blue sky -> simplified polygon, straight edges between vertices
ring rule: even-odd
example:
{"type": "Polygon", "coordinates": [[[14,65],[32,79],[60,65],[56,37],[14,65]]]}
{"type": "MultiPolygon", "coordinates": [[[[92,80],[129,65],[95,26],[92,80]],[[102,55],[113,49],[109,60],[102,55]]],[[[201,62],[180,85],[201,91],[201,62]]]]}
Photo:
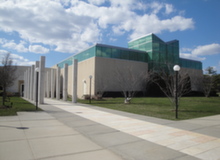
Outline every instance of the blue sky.
{"type": "Polygon", "coordinates": [[[214,67],[220,74],[220,0],[124,0],[36,0],[32,1],[28,0],[0,0],[0,58],[7,52],[12,53],[12,57],[17,65],[31,65],[42,56],[46,56],[46,66],[50,67],[74,54],[79,52],[96,43],[101,43],[123,47],[127,47],[127,42],[133,39],[150,33],[154,33],[164,41],[168,41],[176,39],[180,41],[180,57],[202,61],[204,69],[210,66],[214,67]]]}

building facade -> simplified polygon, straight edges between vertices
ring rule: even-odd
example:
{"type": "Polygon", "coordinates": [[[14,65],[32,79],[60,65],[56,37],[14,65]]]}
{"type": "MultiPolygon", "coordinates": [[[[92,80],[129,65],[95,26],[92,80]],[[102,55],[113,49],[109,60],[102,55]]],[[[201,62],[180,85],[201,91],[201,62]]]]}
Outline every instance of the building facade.
{"type": "MultiPolygon", "coordinates": [[[[196,80],[203,75],[202,67],[202,63],[198,61],[191,60],[180,58],[179,53],[179,41],[175,40],[167,42],[165,42],[158,37],[154,34],[149,34],[142,37],[128,42],[128,48],[123,48],[119,47],[100,44],[97,44],[85,50],[62,61],[53,67],[57,67],[61,68],[61,76],[63,73],[64,64],[68,64],[69,75],[71,72],[73,59],[78,59],[78,78],[77,93],[79,98],[89,94],[90,90],[90,74],[93,78],[92,79],[91,89],[92,95],[97,95],[104,92],[122,92],[123,90],[127,90],[142,91],[146,89],[143,84],[148,73],[153,70],[156,71],[162,68],[173,68],[174,64],[179,64],[181,67],[181,72],[187,72],[191,79],[191,84],[192,90],[199,90],[199,88],[196,84],[196,80]],[[129,86],[129,85],[133,85],[133,88],[129,86]],[[137,82],[135,81],[140,80],[137,82]]],[[[71,86],[71,75],[70,75],[68,79],[68,86],[71,86]]],[[[68,94],[72,91],[68,90],[68,94]]]]}
{"type": "MultiPolygon", "coordinates": [[[[41,74],[44,75],[44,88],[45,96],[59,99],[63,97],[65,101],[67,96],[72,96],[74,88],[76,89],[77,98],[82,98],[90,94],[94,96],[102,95],[104,93],[114,93],[126,91],[136,91],[141,92],[146,90],[146,79],[150,71],[158,71],[162,68],[173,68],[174,65],[179,64],[181,68],[180,73],[186,73],[189,75],[191,82],[191,89],[195,91],[199,91],[197,80],[203,76],[202,65],[201,61],[197,61],[180,58],[179,53],[179,41],[176,40],[165,42],[152,33],[128,42],[128,48],[99,44],[94,45],[87,49],[64,60],[50,68],[45,68],[41,74]],[[77,72],[75,82],[73,75],[77,72]],[[77,61],[77,65],[73,65],[75,59],[77,61]]],[[[37,62],[35,66],[29,67],[21,67],[18,71],[20,76],[21,71],[27,73],[15,81],[16,86],[12,86],[9,91],[22,93],[22,87],[27,90],[23,92],[28,96],[31,91],[31,85],[35,85],[35,81],[36,77],[34,77],[35,73],[31,73],[37,68],[37,62]],[[28,78],[28,75],[32,75],[32,80],[28,78]]]]}

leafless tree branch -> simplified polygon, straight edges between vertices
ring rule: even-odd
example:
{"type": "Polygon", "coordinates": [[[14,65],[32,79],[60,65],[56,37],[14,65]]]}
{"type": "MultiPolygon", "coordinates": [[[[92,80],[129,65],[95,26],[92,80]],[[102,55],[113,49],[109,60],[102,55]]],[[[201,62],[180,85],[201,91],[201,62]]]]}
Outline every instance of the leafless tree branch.
{"type": "Polygon", "coordinates": [[[118,68],[115,70],[115,76],[117,84],[119,84],[121,90],[123,94],[125,99],[125,103],[130,103],[130,100],[134,97],[137,92],[138,91],[142,90],[142,92],[145,88],[146,84],[147,71],[137,71],[130,65],[131,66],[126,66],[124,69],[118,68]]]}
{"type": "Polygon", "coordinates": [[[0,87],[1,85],[3,89],[2,104],[3,105],[5,105],[6,96],[7,92],[7,88],[11,86],[12,84],[13,86],[14,81],[16,78],[15,71],[16,73],[17,67],[15,66],[13,66],[13,61],[10,56],[10,53],[8,53],[3,57],[2,62],[2,66],[0,68],[0,87]]]}

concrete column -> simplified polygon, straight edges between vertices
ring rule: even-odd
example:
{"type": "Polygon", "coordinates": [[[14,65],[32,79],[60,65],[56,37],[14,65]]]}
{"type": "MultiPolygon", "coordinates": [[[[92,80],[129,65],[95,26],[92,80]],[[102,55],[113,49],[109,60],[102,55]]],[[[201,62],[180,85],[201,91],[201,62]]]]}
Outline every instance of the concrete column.
{"type": "Polygon", "coordinates": [[[66,101],[67,101],[67,96],[68,92],[67,94],[68,79],[68,64],[65,64],[64,67],[63,84],[63,100],[66,101]]]}
{"type": "Polygon", "coordinates": [[[25,76],[26,82],[25,84],[26,86],[25,85],[26,89],[25,88],[26,97],[24,98],[28,98],[28,68],[26,71],[26,78],[25,76]]]}
{"type": "Polygon", "coordinates": [[[77,103],[77,78],[78,64],[78,60],[77,59],[73,59],[72,70],[72,82],[73,80],[72,85],[72,103],[77,103]]]}
{"type": "Polygon", "coordinates": [[[36,85],[37,82],[36,77],[37,79],[37,74],[36,69],[38,68],[39,70],[39,61],[37,61],[35,62],[34,73],[34,79],[33,86],[34,84],[33,91],[33,101],[36,102],[36,91],[37,83],[36,85]]]}
{"type": "MultiPolygon", "coordinates": [[[[23,76],[24,82],[24,87],[25,85],[25,71],[23,76]]],[[[24,95],[23,95],[25,98],[25,87],[24,90],[24,95]]]]}
{"type": "Polygon", "coordinates": [[[27,90],[27,69],[24,73],[24,98],[27,98],[27,92],[26,94],[27,90]]]}
{"type": "Polygon", "coordinates": [[[61,83],[60,74],[60,69],[61,68],[57,67],[56,81],[56,99],[59,100],[60,98],[60,81],[61,83]]]}
{"type": "Polygon", "coordinates": [[[51,69],[51,98],[53,99],[54,98],[55,88],[55,81],[56,83],[55,78],[55,70],[53,69],[51,69]]]}
{"type": "Polygon", "coordinates": [[[39,100],[39,104],[43,104],[44,103],[45,87],[45,83],[44,85],[45,81],[45,56],[41,56],[40,60],[39,69],[39,89],[38,94],[39,100]]]}
{"type": "Polygon", "coordinates": [[[29,95],[29,100],[31,100],[31,66],[29,69],[29,74],[28,78],[29,84],[29,92],[28,97],[29,95]]]}
{"type": "Polygon", "coordinates": [[[26,97],[24,98],[28,98],[28,68],[26,71],[26,88],[25,93],[26,91],[26,97]]]}
{"type": "Polygon", "coordinates": [[[28,100],[28,68],[26,71],[26,97],[28,100]]]}
{"type": "Polygon", "coordinates": [[[46,96],[47,98],[51,97],[51,93],[50,95],[51,91],[51,82],[50,78],[51,80],[50,71],[47,71],[47,75],[46,86],[46,96]]]}
{"type": "Polygon", "coordinates": [[[28,81],[27,79],[28,85],[27,84],[28,87],[27,94],[27,98],[30,99],[30,80],[31,68],[28,68],[28,72],[27,77],[28,81]]]}
{"type": "Polygon", "coordinates": [[[33,100],[33,95],[34,81],[34,65],[31,66],[30,80],[30,100],[33,100]]]}

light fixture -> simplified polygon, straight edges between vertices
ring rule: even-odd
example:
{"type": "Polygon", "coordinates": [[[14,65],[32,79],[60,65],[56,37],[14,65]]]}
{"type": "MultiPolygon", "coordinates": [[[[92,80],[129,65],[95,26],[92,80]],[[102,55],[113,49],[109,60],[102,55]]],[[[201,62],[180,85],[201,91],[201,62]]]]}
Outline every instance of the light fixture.
{"type": "Polygon", "coordinates": [[[177,120],[178,118],[178,73],[180,70],[180,66],[178,65],[174,65],[173,69],[176,73],[175,83],[176,81],[175,86],[175,100],[176,112],[176,116],[175,116],[177,120]]]}
{"type": "Polygon", "coordinates": [[[180,71],[180,66],[178,65],[174,65],[173,70],[176,71],[180,71]]]}

